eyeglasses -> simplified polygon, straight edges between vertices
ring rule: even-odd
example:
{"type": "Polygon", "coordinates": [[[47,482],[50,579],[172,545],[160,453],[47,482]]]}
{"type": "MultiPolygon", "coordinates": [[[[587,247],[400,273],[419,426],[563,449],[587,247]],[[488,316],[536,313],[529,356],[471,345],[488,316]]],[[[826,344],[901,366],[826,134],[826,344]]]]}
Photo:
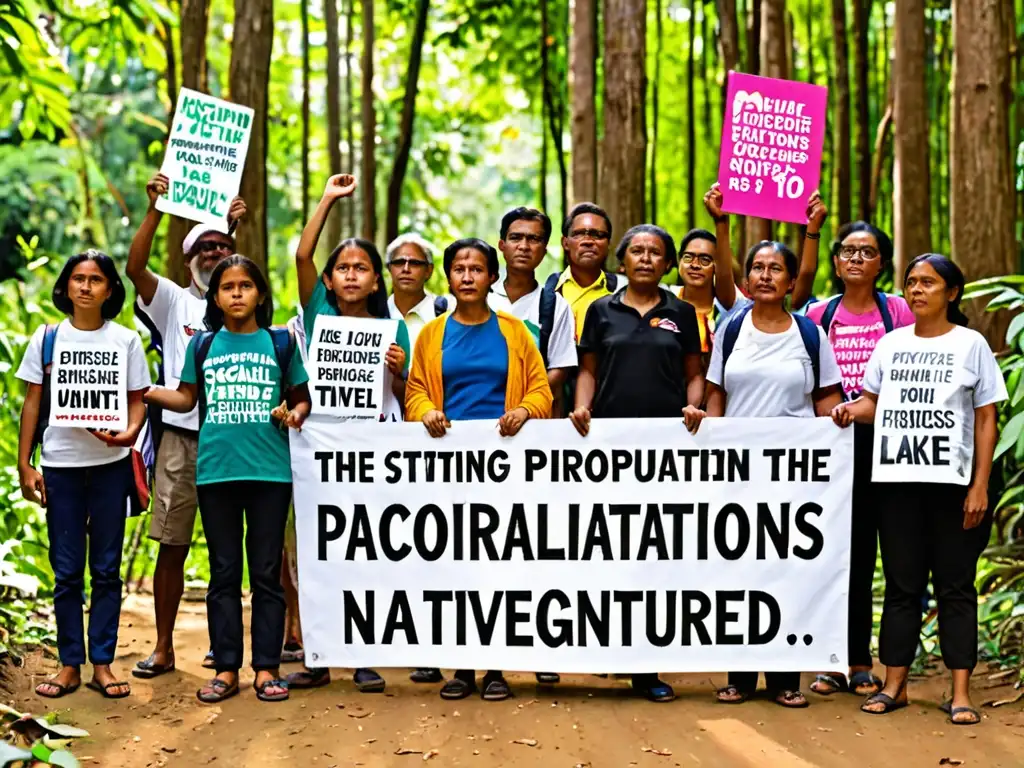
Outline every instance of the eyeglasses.
{"type": "Polygon", "coordinates": [[[508,235],[506,240],[511,243],[518,243],[524,240],[531,245],[537,245],[544,244],[545,240],[542,235],[520,233],[519,231],[508,235]]]}
{"type": "Polygon", "coordinates": [[[575,230],[570,233],[570,238],[576,240],[581,240],[588,239],[600,241],[607,240],[610,236],[608,232],[591,229],[583,229],[579,230],[575,230]]]}
{"type": "Polygon", "coordinates": [[[424,268],[428,266],[429,262],[423,260],[419,260],[400,257],[390,261],[388,266],[401,269],[407,266],[411,268],[424,268]]]}
{"type": "Polygon", "coordinates": [[[195,247],[195,251],[202,253],[212,252],[218,250],[222,250],[229,251],[233,250],[234,245],[218,241],[200,241],[195,247]]]}
{"type": "Polygon", "coordinates": [[[707,254],[700,254],[689,252],[684,252],[681,257],[681,262],[686,265],[690,265],[696,260],[700,266],[706,267],[712,265],[714,261],[713,257],[707,254]]]}
{"type": "Polygon", "coordinates": [[[838,254],[839,258],[844,261],[849,261],[859,254],[863,260],[868,261],[878,258],[880,254],[878,250],[873,246],[843,246],[839,249],[838,254]]]}

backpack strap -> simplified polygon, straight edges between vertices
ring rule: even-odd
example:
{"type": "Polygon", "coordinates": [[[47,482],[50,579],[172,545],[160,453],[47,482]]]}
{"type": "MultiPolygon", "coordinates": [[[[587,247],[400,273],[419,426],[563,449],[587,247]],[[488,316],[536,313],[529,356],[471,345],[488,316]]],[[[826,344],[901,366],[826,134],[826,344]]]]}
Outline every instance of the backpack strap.
{"type": "Polygon", "coordinates": [[[618,276],[614,273],[606,271],[604,273],[606,277],[606,284],[608,289],[611,293],[615,293],[617,289],[618,283],[618,276]]]}
{"type": "Polygon", "coordinates": [[[448,311],[448,302],[446,296],[437,296],[433,302],[435,317],[439,317],[448,311]]]}
{"type": "Polygon", "coordinates": [[[561,294],[558,284],[561,276],[561,272],[555,272],[548,277],[543,287],[546,290],[555,293],[561,294]]]}
{"type": "Polygon", "coordinates": [[[276,360],[281,374],[281,385],[282,393],[286,388],[287,377],[290,365],[294,355],[295,347],[295,340],[289,328],[270,328],[269,330],[274,348],[276,360]]]}
{"type": "Polygon", "coordinates": [[[51,407],[51,374],[58,324],[46,324],[44,331],[41,349],[41,359],[43,378],[38,417],[30,451],[30,457],[34,456],[37,449],[42,446],[43,436],[48,426],[51,407]]]}
{"type": "Polygon", "coordinates": [[[746,305],[734,316],[729,320],[722,334],[722,389],[725,390],[725,374],[727,361],[735,346],[744,320],[751,310],[752,305],[746,305]]]}
{"type": "Polygon", "coordinates": [[[876,290],[874,293],[876,303],[879,309],[886,334],[890,332],[894,329],[894,322],[888,308],[888,298],[883,292],[876,290]]]}
{"type": "Polygon", "coordinates": [[[544,287],[542,287],[539,300],[539,311],[540,328],[539,347],[545,366],[548,367],[548,354],[550,339],[553,329],[557,296],[553,288],[549,289],[550,280],[548,280],[544,287]]]}
{"type": "Polygon", "coordinates": [[[821,326],[827,335],[829,333],[831,324],[842,299],[842,295],[837,295],[828,301],[820,321],[821,326]]]}
{"type": "Polygon", "coordinates": [[[820,387],[820,363],[821,339],[817,325],[803,314],[792,314],[793,319],[796,324],[805,348],[810,358],[813,376],[813,391],[817,391],[820,387]]]}
{"type": "Polygon", "coordinates": [[[205,379],[203,373],[203,367],[217,332],[204,330],[196,333],[194,358],[198,405],[199,427],[201,428],[205,419],[207,405],[206,396],[205,379]]]}

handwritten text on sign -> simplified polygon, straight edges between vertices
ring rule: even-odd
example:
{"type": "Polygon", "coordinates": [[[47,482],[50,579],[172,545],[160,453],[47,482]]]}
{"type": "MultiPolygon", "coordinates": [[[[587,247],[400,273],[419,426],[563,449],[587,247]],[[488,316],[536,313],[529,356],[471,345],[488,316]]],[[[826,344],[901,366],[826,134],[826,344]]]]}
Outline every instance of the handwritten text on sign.
{"type": "Polygon", "coordinates": [[[457,422],[443,439],[432,439],[418,423],[334,425],[307,421],[301,433],[290,434],[298,544],[300,598],[307,657],[318,666],[414,666],[578,672],[660,672],[753,669],[774,671],[842,668],[846,666],[852,434],[823,419],[710,419],[691,437],[678,419],[593,421],[589,437],[580,437],[566,420],[530,420],[516,438],[501,438],[490,422],[457,422]]]}
{"type": "Polygon", "coordinates": [[[827,89],[820,86],[729,72],[726,111],[722,136],[719,175],[725,212],[803,224],[807,222],[806,211],[807,201],[818,186],[825,124],[827,89]]]}
{"type": "Polygon", "coordinates": [[[334,317],[321,315],[316,318],[307,366],[313,413],[337,417],[354,416],[377,419],[381,416],[385,381],[385,356],[397,333],[398,321],[363,318],[334,317]]]}
{"type": "Polygon", "coordinates": [[[125,354],[122,349],[107,346],[61,342],[56,345],[51,373],[51,406],[50,425],[56,427],[73,427],[122,431],[127,429],[128,420],[125,354]]]}
{"type": "Polygon", "coordinates": [[[184,88],[180,92],[161,172],[169,178],[169,189],[167,195],[158,199],[157,206],[159,210],[193,220],[223,222],[226,218],[231,199],[238,193],[250,138],[254,113],[251,109],[184,88]]]}

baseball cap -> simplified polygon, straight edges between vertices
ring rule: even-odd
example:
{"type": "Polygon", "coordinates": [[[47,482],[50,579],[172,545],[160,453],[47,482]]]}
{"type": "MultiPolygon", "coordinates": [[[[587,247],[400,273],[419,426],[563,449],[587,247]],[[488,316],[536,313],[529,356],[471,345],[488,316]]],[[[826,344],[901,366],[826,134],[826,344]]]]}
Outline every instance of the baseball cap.
{"type": "Polygon", "coordinates": [[[187,255],[191,252],[197,241],[204,235],[213,232],[229,235],[227,223],[218,221],[214,223],[207,222],[197,224],[192,228],[184,239],[182,245],[183,254],[187,255]]]}

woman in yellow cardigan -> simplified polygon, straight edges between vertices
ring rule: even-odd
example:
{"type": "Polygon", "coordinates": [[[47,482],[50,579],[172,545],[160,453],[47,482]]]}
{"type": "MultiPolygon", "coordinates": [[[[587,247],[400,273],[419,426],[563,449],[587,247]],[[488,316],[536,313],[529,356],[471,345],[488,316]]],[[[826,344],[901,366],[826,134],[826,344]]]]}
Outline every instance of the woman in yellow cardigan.
{"type": "MultiPolygon", "coordinates": [[[[542,357],[527,327],[515,316],[490,310],[486,298],[499,273],[497,251],[480,239],[462,239],[449,246],[444,253],[444,267],[456,305],[455,311],[430,322],[419,334],[406,387],[406,421],[422,421],[431,437],[443,437],[453,421],[496,420],[502,436],[514,436],[528,419],[551,417],[552,397],[542,357]]],[[[443,699],[464,699],[476,690],[474,670],[459,670],[440,690],[443,699]]],[[[508,698],[511,692],[500,671],[490,670],[483,679],[482,698],[494,702],[508,698]]]]}

